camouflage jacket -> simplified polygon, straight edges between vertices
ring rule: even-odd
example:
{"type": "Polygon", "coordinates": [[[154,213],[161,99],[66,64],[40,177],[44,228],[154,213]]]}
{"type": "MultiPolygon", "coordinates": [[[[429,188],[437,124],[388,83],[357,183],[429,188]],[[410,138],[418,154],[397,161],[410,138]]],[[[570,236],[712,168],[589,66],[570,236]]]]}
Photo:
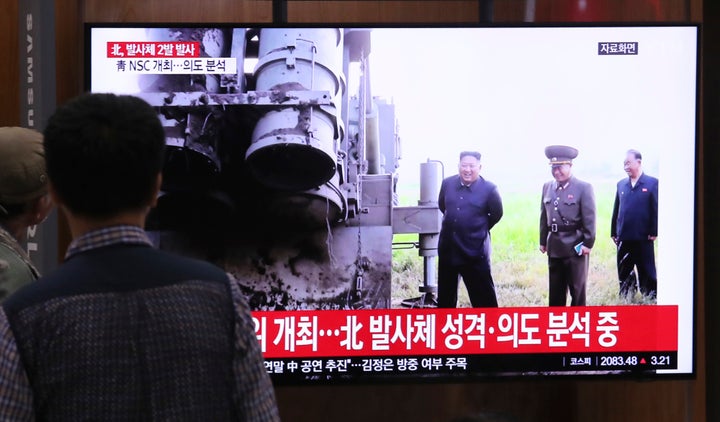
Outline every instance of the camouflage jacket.
{"type": "Polygon", "coordinates": [[[39,272],[31,262],[29,256],[12,235],[0,225],[0,302],[22,286],[35,280],[39,277],[39,272]]]}

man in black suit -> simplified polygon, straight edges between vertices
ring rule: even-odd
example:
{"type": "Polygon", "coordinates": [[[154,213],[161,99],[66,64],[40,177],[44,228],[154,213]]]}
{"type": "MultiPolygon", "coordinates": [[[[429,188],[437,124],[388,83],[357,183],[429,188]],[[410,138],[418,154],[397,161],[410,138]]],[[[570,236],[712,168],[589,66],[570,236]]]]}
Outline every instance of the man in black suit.
{"type": "Polygon", "coordinates": [[[490,253],[491,249],[490,230],[501,218],[503,213],[502,202],[496,186],[479,175],[481,154],[473,151],[460,152],[459,174],[446,178],[442,183],[438,201],[439,209],[443,214],[443,218],[438,247],[439,262],[438,269],[438,307],[449,308],[456,308],[459,277],[462,276],[473,307],[497,307],[498,304],[490,267],[490,253]]]}
{"type": "Polygon", "coordinates": [[[540,252],[548,254],[549,280],[549,306],[565,306],[568,290],[571,297],[571,306],[586,306],[586,288],[589,264],[589,256],[595,241],[596,231],[596,209],[593,187],[588,183],[580,180],[572,175],[572,161],[578,154],[578,150],[568,146],[555,145],[545,148],[545,154],[548,158],[554,180],[548,182],[543,185],[540,221],[540,252]]]}
{"type": "Polygon", "coordinates": [[[617,247],[617,261],[618,275],[620,282],[620,294],[624,296],[634,291],[636,279],[636,272],[640,291],[644,296],[652,299],[656,297],[657,289],[657,278],[654,251],[654,243],[658,234],[658,179],[644,173],[642,169],[642,154],[636,150],[629,150],[624,161],[624,168],[629,177],[621,180],[617,183],[617,187],[611,223],[611,236],[617,247]]]}

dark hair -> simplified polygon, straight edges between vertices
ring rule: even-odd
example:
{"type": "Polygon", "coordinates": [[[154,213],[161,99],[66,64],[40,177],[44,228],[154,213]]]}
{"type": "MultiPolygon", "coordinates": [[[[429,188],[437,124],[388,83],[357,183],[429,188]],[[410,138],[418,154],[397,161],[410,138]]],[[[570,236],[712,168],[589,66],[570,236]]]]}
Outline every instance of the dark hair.
{"type": "Polygon", "coordinates": [[[461,161],[463,157],[467,156],[471,156],[475,158],[479,161],[481,160],[481,155],[479,152],[473,151],[462,151],[459,156],[459,158],[461,161]]]}
{"type": "Polygon", "coordinates": [[[642,160],[642,154],[638,151],[634,149],[631,149],[627,151],[627,154],[634,154],[632,155],[636,158],[634,159],[642,160]]]}
{"type": "Polygon", "coordinates": [[[165,133],[154,108],[140,98],[125,95],[103,94],[83,94],[60,106],[50,118],[44,133],[44,144],[48,176],[60,198],[71,211],[82,215],[94,217],[108,217],[123,211],[140,209],[148,205],[151,200],[157,177],[163,166],[165,142],[165,133]]]}

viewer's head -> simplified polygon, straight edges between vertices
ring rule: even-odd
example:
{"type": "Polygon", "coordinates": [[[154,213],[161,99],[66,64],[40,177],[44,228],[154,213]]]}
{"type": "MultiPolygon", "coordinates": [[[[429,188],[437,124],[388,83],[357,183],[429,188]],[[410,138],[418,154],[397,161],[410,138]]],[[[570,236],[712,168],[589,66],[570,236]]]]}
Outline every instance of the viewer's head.
{"type": "Polygon", "coordinates": [[[479,172],[481,168],[480,160],[482,155],[478,152],[472,151],[464,151],[460,153],[459,170],[459,175],[463,183],[468,184],[475,182],[479,177],[479,172]]]}
{"type": "Polygon", "coordinates": [[[108,94],[85,94],[71,100],[58,108],[50,118],[44,133],[44,142],[48,174],[53,191],[61,204],[74,214],[95,218],[106,218],[125,211],[135,211],[144,209],[153,202],[164,160],[165,137],[163,128],[154,109],[141,99],[132,96],[108,94]]]}
{"type": "Polygon", "coordinates": [[[20,127],[0,127],[0,223],[20,218],[24,219],[21,225],[26,227],[39,223],[45,218],[51,209],[51,202],[47,194],[47,175],[42,134],[34,130],[20,127]]]}

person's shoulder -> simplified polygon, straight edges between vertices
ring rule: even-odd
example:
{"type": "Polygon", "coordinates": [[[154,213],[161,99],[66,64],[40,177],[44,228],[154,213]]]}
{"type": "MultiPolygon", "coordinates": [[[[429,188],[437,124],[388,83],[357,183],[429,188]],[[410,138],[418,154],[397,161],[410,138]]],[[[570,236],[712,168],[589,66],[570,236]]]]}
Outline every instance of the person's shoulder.
{"type": "Polygon", "coordinates": [[[52,281],[42,283],[39,281],[49,277],[41,277],[37,280],[34,280],[23,284],[3,298],[2,305],[4,312],[9,315],[35,302],[37,297],[43,297],[47,290],[57,290],[57,283],[52,283],[52,281]]]}
{"type": "Polygon", "coordinates": [[[454,175],[445,178],[442,180],[440,188],[441,190],[440,196],[441,196],[445,195],[447,191],[451,189],[455,186],[460,184],[460,180],[459,175],[454,175]]]}
{"type": "Polygon", "coordinates": [[[643,181],[644,182],[652,184],[657,184],[658,182],[658,178],[647,174],[645,173],[644,172],[641,176],[641,178],[643,181]]]}
{"type": "Polygon", "coordinates": [[[478,180],[485,185],[487,189],[494,190],[492,189],[497,189],[497,185],[493,182],[488,180],[481,176],[480,176],[478,180]]]}
{"type": "Polygon", "coordinates": [[[116,266],[121,264],[123,276],[136,276],[142,278],[177,279],[220,280],[225,280],[225,272],[219,267],[205,260],[158,248],[148,245],[118,244],[81,253],[64,262],[53,275],[60,277],[82,274],[88,270],[98,272],[105,272],[104,265],[116,266]]]}
{"type": "Polygon", "coordinates": [[[445,185],[452,183],[460,183],[459,180],[459,175],[455,174],[447,177],[443,179],[442,184],[445,185]]]}
{"type": "Polygon", "coordinates": [[[582,189],[592,189],[592,184],[584,180],[573,177],[573,183],[578,187],[582,189]]]}
{"type": "Polygon", "coordinates": [[[158,260],[158,268],[165,268],[170,271],[177,273],[179,275],[184,274],[206,280],[227,281],[227,273],[220,267],[210,262],[196,258],[186,256],[171,252],[158,249],[151,249],[158,260]],[[159,265],[162,261],[163,265],[159,265]]]}
{"type": "Polygon", "coordinates": [[[115,247],[102,248],[77,255],[65,261],[55,269],[37,280],[22,287],[3,302],[3,307],[11,312],[59,297],[114,291],[133,291],[151,287],[159,287],[186,281],[198,281],[216,283],[227,283],[229,279],[227,274],[222,268],[209,262],[146,246],[115,247]]]}
{"type": "Polygon", "coordinates": [[[15,250],[11,247],[7,245],[0,241],[0,271],[7,270],[11,269],[11,264],[15,264],[24,263],[21,258],[15,250]]]}
{"type": "Polygon", "coordinates": [[[13,250],[0,243],[0,301],[4,299],[22,287],[33,282],[35,278],[27,263],[13,250]]]}

